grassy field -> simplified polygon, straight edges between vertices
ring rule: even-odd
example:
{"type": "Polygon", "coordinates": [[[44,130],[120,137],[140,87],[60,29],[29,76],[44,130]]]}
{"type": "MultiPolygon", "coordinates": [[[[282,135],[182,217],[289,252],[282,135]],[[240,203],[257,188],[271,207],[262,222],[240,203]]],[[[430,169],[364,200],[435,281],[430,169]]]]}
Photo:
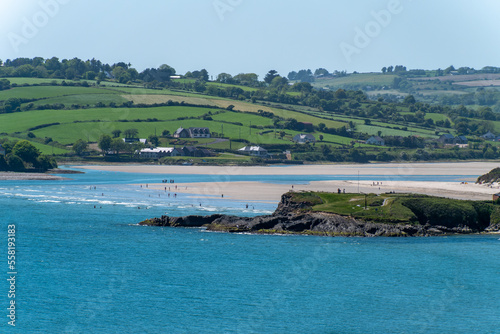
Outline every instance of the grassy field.
{"type": "Polygon", "coordinates": [[[115,94],[118,92],[104,88],[84,87],[64,86],[30,86],[26,87],[20,87],[12,88],[8,90],[0,91],[0,101],[4,101],[10,98],[41,99],[44,98],[62,96],[70,95],[93,94],[115,94]]]}
{"type": "MultiPolygon", "coordinates": [[[[79,94],[75,95],[70,95],[59,97],[55,97],[44,99],[39,100],[32,102],[34,106],[44,105],[49,104],[64,104],[67,108],[74,104],[85,106],[95,106],[99,102],[109,105],[111,103],[115,103],[116,105],[120,105],[123,103],[128,101],[127,99],[118,94],[79,94]]],[[[22,105],[28,105],[26,103],[22,105]]]]}
{"type": "Polygon", "coordinates": [[[375,222],[384,223],[396,223],[427,224],[453,227],[465,225],[475,227],[482,225],[487,226],[493,221],[498,219],[497,214],[499,207],[491,202],[482,202],[450,199],[439,197],[411,194],[344,194],[316,192],[293,193],[292,202],[307,204],[313,211],[329,212],[375,222]]]}
{"type": "Polygon", "coordinates": [[[388,86],[392,85],[394,78],[398,76],[393,74],[371,73],[362,73],[360,74],[351,74],[347,76],[338,78],[334,78],[318,79],[313,83],[313,86],[320,88],[328,86],[333,89],[346,87],[353,86],[388,86]]]}

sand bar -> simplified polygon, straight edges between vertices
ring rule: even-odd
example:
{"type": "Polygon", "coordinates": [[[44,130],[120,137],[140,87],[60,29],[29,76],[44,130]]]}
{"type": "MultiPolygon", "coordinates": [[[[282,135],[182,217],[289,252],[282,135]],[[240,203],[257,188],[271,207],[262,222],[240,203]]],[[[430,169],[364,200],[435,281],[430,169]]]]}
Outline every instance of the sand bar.
{"type": "Polygon", "coordinates": [[[147,173],[171,175],[180,174],[192,174],[222,176],[231,175],[354,175],[352,180],[343,180],[313,181],[307,184],[279,184],[245,181],[231,182],[231,178],[217,177],[210,177],[209,182],[189,183],[167,183],[149,184],[149,188],[165,192],[178,193],[187,193],[196,198],[228,199],[246,201],[265,201],[278,202],[282,194],[288,191],[324,191],[335,192],[340,189],[349,193],[383,193],[387,192],[406,193],[419,193],[459,199],[490,200],[494,193],[500,192],[499,185],[475,185],[474,180],[479,176],[498,166],[496,162],[460,162],[458,163],[421,163],[345,165],[304,165],[263,167],[259,166],[251,167],[227,166],[162,166],[140,165],[82,166],[76,168],[137,173],[147,173]],[[442,176],[455,175],[469,175],[467,183],[458,181],[448,182],[393,181],[394,176],[404,175],[442,176]],[[356,175],[375,175],[374,180],[365,181],[358,181],[356,175]]]}
{"type": "Polygon", "coordinates": [[[360,181],[358,186],[358,181],[313,181],[308,184],[279,184],[255,182],[212,182],[165,184],[148,184],[149,189],[166,192],[175,193],[191,193],[193,198],[208,199],[226,199],[261,202],[278,202],[282,194],[289,191],[316,191],[335,192],[339,189],[348,193],[384,193],[388,192],[405,193],[418,193],[458,199],[485,200],[493,199],[491,195],[500,191],[498,184],[492,187],[472,183],[450,182],[391,181],[382,182],[377,185],[375,181],[360,181]]]}
{"type": "Polygon", "coordinates": [[[451,163],[404,163],[382,164],[339,164],[309,165],[273,166],[190,166],[144,165],[116,165],[96,166],[92,165],[78,166],[74,168],[136,173],[169,174],[191,174],[214,175],[354,175],[358,173],[361,175],[387,175],[388,177],[396,175],[474,175],[476,177],[485,173],[496,167],[500,166],[499,162],[456,162],[451,163]]]}

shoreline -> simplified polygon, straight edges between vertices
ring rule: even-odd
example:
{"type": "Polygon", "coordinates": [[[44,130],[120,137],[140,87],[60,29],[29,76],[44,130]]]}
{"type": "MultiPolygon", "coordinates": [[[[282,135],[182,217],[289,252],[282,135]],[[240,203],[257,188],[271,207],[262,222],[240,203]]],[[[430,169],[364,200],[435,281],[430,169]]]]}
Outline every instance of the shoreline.
{"type": "Polygon", "coordinates": [[[55,175],[48,174],[42,173],[28,173],[8,172],[0,172],[0,181],[15,181],[13,180],[22,181],[29,181],[34,180],[32,181],[43,180],[68,180],[68,178],[63,177],[55,175]]]}
{"type": "Polygon", "coordinates": [[[462,162],[440,163],[427,163],[429,162],[415,163],[410,163],[343,164],[299,165],[253,166],[190,166],[168,165],[77,165],[72,166],[72,168],[119,172],[157,174],[192,174],[215,175],[351,175],[359,173],[359,175],[387,175],[388,177],[396,175],[473,175],[479,176],[488,172],[494,168],[500,166],[499,162],[462,162]]]}
{"type": "Polygon", "coordinates": [[[201,182],[168,184],[160,183],[148,184],[148,189],[164,192],[188,194],[190,198],[221,200],[233,200],[255,202],[279,202],[281,195],[289,191],[305,191],[336,192],[340,190],[347,193],[373,193],[378,194],[391,192],[400,193],[412,193],[467,200],[492,200],[492,195],[500,191],[499,185],[493,188],[472,183],[450,182],[399,181],[383,181],[377,185],[377,181],[359,181],[359,192],[358,188],[358,181],[330,180],[328,181],[312,181],[307,184],[281,184],[252,181],[220,182],[201,182]]]}
{"type": "Polygon", "coordinates": [[[73,168],[120,172],[173,175],[179,174],[196,175],[213,175],[215,182],[178,183],[152,183],[148,185],[150,189],[164,192],[189,194],[191,198],[222,200],[226,199],[233,200],[255,202],[279,202],[281,195],[289,191],[316,191],[335,192],[339,189],[351,193],[383,193],[387,192],[424,194],[458,199],[491,200],[493,194],[500,192],[499,185],[490,186],[474,184],[477,177],[498,166],[497,162],[462,162],[458,163],[412,163],[348,165],[343,164],[335,165],[298,165],[265,167],[259,166],[251,167],[231,166],[169,166],[165,165],[157,166],[132,165],[98,166],[73,166],[73,168]],[[365,177],[370,175],[374,177],[373,181],[343,180],[334,180],[312,181],[305,184],[281,183],[270,183],[254,181],[243,181],[231,182],[227,176],[237,175],[355,175],[359,173],[365,177]],[[389,181],[396,176],[405,175],[442,176],[456,176],[469,175],[467,182],[455,181],[446,182],[438,181],[389,181]]]}

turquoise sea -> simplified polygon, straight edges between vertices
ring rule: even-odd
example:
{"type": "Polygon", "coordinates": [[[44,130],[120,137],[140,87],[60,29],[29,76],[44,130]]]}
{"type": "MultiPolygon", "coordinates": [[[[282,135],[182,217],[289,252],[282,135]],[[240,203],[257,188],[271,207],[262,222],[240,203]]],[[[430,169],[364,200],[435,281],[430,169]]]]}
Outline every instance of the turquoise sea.
{"type": "MultiPolygon", "coordinates": [[[[210,181],[214,182],[259,180],[264,182],[297,183],[334,178],[330,176],[262,176],[154,175],[88,171],[64,181],[0,181],[2,278],[0,288],[2,314],[0,324],[0,333],[500,333],[500,235],[494,235],[421,238],[343,238],[212,233],[199,229],[143,227],[136,224],[143,219],[165,214],[175,215],[222,213],[252,216],[274,212],[277,203],[248,203],[216,198],[197,199],[185,194],[167,197],[167,193],[131,184],[159,183],[163,179],[173,179],[177,182],[210,181]],[[15,298],[9,297],[8,232],[8,225],[15,225],[15,298]],[[8,325],[9,303],[15,299],[15,327],[8,325]]],[[[470,179],[477,176],[432,177],[434,176],[400,176],[401,180],[436,181],[470,179]]],[[[385,180],[386,176],[370,175],[360,179],[385,180]]],[[[336,179],[358,179],[356,174],[336,179]]]]}

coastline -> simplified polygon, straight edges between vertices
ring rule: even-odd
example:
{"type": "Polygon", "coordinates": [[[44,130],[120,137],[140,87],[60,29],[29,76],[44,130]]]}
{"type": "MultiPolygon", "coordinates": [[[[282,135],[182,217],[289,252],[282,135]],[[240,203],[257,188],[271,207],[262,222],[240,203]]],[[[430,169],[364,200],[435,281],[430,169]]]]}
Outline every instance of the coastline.
{"type": "Polygon", "coordinates": [[[28,173],[6,172],[0,172],[0,181],[6,181],[15,180],[19,181],[40,180],[66,180],[67,178],[55,175],[40,173],[28,173]]]}
{"type": "Polygon", "coordinates": [[[389,177],[397,175],[482,175],[494,168],[500,166],[500,162],[479,162],[423,163],[408,162],[408,163],[340,164],[302,165],[288,165],[284,166],[280,165],[270,166],[190,166],[168,165],[76,165],[72,168],[134,173],[161,174],[192,174],[215,175],[328,175],[351,175],[359,173],[361,175],[386,175],[389,177]]]}
{"type": "Polygon", "coordinates": [[[213,175],[214,182],[182,183],[156,183],[147,185],[151,189],[173,192],[191,194],[191,198],[206,198],[261,202],[278,202],[282,194],[291,191],[316,191],[335,192],[340,189],[350,193],[383,193],[387,192],[424,194],[459,199],[486,200],[492,199],[492,195],[500,191],[499,185],[490,186],[474,184],[477,177],[498,166],[497,162],[461,162],[457,163],[412,163],[337,165],[301,165],[264,167],[260,166],[249,167],[233,166],[172,166],[138,165],[74,166],[74,168],[120,172],[174,175],[178,174],[199,175],[213,175]],[[252,181],[243,181],[231,182],[229,176],[234,175],[324,175],[329,176],[358,174],[364,176],[374,175],[374,180],[335,180],[313,181],[306,184],[294,184],[272,183],[252,181]],[[465,180],[451,182],[431,181],[391,181],[395,177],[404,175],[443,176],[451,176],[474,175],[465,180]]]}
{"type": "MultiPolygon", "coordinates": [[[[335,192],[339,189],[348,193],[358,193],[358,181],[336,181],[312,181],[308,184],[281,184],[250,181],[182,183],[170,184],[157,183],[148,185],[149,189],[165,191],[165,187],[170,193],[182,193],[191,194],[191,198],[205,198],[223,199],[256,202],[279,202],[281,195],[289,191],[302,191],[335,192]]],[[[372,186],[374,181],[359,181],[359,193],[373,193],[377,194],[389,192],[423,194],[456,199],[485,200],[492,200],[492,195],[500,191],[498,186],[491,188],[473,183],[449,182],[398,181],[383,181],[381,185],[372,186]]]]}

